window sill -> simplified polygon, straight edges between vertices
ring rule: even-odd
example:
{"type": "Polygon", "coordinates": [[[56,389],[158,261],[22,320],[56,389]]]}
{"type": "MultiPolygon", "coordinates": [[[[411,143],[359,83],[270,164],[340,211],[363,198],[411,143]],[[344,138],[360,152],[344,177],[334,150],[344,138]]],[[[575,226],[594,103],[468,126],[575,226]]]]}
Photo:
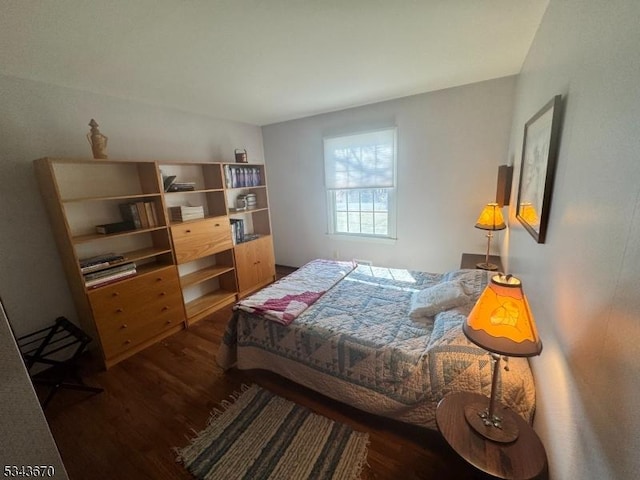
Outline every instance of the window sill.
{"type": "Polygon", "coordinates": [[[343,240],[351,242],[371,243],[380,244],[393,245],[397,242],[397,238],[385,237],[377,237],[361,235],[337,234],[325,234],[332,240],[343,240]]]}

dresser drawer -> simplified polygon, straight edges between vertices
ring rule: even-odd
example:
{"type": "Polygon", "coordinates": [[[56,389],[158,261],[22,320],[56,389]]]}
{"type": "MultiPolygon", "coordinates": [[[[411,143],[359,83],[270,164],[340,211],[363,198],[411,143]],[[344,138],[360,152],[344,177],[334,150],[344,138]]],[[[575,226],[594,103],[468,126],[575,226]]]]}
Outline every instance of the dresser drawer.
{"type": "Polygon", "coordinates": [[[151,296],[147,297],[147,302],[136,306],[130,305],[123,307],[116,304],[111,308],[104,309],[103,311],[97,311],[95,316],[96,324],[101,335],[108,335],[114,332],[129,328],[131,330],[139,327],[143,329],[157,319],[163,319],[168,326],[178,324],[184,317],[180,291],[176,291],[163,296],[151,296]]]}
{"type": "Polygon", "coordinates": [[[151,338],[165,330],[179,324],[184,321],[184,311],[178,277],[175,267],[171,266],[108,286],[89,293],[90,300],[105,356],[109,358],[151,338]]]}
{"type": "Polygon", "coordinates": [[[148,340],[181,322],[181,316],[174,313],[173,318],[169,315],[153,318],[145,322],[123,322],[111,325],[107,328],[99,328],[103,350],[106,358],[110,358],[122,353],[135,346],[148,340]]]}
{"type": "Polygon", "coordinates": [[[106,315],[128,313],[150,305],[150,303],[161,302],[163,297],[180,292],[179,281],[176,268],[172,265],[168,267],[150,272],[110,285],[89,292],[89,296],[94,315],[97,319],[106,315]]]}
{"type": "Polygon", "coordinates": [[[224,216],[172,226],[171,230],[177,262],[180,263],[186,263],[205,256],[210,255],[232,248],[232,243],[230,225],[228,217],[224,216]]]}

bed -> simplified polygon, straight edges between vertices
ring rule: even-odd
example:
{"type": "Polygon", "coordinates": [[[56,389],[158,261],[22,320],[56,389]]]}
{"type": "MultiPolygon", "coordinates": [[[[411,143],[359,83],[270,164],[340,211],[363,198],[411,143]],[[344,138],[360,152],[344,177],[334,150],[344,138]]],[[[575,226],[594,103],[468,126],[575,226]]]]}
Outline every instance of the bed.
{"type": "MultiPolygon", "coordinates": [[[[216,357],[218,364],[224,369],[266,369],[332,398],[370,413],[435,430],[435,407],[446,394],[457,391],[470,391],[490,396],[492,365],[489,355],[466,339],[460,327],[490,278],[490,273],[480,270],[456,270],[440,274],[360,265],[319,259],[312,261],[295,272],[236,304],[216,357]],[[461,285],[468,298],[466,303],[436,312],[433,316],[412,317],[416,295],[449,284],[461,285]]],[[[527,358],[509,358],[507,370],[501,372],[499,399],[531,423],[535,407],[535,389],[527,358]]]]}

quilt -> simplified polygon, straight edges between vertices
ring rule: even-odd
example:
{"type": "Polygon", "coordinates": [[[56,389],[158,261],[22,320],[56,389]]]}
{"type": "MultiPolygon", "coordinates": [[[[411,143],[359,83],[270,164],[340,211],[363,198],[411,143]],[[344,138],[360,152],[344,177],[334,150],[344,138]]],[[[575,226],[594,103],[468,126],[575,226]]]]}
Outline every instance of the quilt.
{"type": "Polygon", "coordinates": [[[235,305],[235,309],[258,314],[266,318],[285,325],[289,324],[352,270],[356,266],[351,262],[343,262],[318,259],[310,262],[286,277],[286,280],[280,280],[270,285],[253,295],[242,300],[235,305]]]}
{"type": "MultiPolygon", "coordinates": [[[[457,270],[441,274],[360,265],[347,274],[286,326],[239,308],[230,320],[217,356],[217,362],[222,368],[267,369],[334,399],[368,412],[417,425],[435,429],[435,409],[439,400],[449,393],[457,391],[471,391],[489,396],[491,390],[492,362],[488,353],[469,342],[460,327],[489,280],[489,273],[479,270],[457,270]],[[411,296],[417,291],[451,279],[460,281],[470,298],[468,304],[438,313],[432,318],[413,320],[409,315],[411,296]]],[[[500,400],[530,422],[535,409],[535,390],[528,360],[521,358],[510,358],[507,369],[502,371],[498,394],[500,400]]]]}

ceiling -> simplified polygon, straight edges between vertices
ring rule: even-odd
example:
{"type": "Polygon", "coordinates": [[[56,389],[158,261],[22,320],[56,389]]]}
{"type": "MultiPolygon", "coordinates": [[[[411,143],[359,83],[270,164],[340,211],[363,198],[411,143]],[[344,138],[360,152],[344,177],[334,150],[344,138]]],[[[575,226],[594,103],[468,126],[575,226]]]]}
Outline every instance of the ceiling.
{"type": "Polygon", "coordinates": [[[273,123],[518,73],[549,0],[100,0],[3,0],[0,21],[0,73],[256,125],[273,123]]]}

